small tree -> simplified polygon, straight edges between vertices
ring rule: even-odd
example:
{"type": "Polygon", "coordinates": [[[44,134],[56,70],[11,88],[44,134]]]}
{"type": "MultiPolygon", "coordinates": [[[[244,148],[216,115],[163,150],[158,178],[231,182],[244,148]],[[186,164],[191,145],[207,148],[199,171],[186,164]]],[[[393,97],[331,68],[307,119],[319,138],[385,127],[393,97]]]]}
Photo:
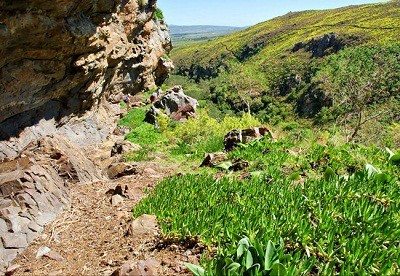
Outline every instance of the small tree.
{"type": "Polygon", "coordinates": [[[241,101],[245,104],[247,113],[251,114],[251,103],[255,97],[259,97],[263,89],[261,84],[257,80],[256,76],[246,69],[246,67],[242,64],[234,66],[233,73],[229,74],[230,87],[237,92],[237,95],[241,101]]]}
{"type": "Polygon", "coordinates": [[[330,57],[322,67],[322,69],[317,76],[317,81],[321,83],[323,90],[327,92],[333,101],[333,110],[347,127],[349,120],[355,125],[348,136],[348,141],[354,140],[364,125],[370,121],[376,119],[389,112],[388,110],[381,110],[373,111],[368,107],[372,104],[377,103],[392,96],[399,93],[400,85],[399,81],[400,74],[399,57],[395,54],[398,48],[381,49],[373,47],[358,47],[358,48],[346,50],[336,55],[330,57]]]}

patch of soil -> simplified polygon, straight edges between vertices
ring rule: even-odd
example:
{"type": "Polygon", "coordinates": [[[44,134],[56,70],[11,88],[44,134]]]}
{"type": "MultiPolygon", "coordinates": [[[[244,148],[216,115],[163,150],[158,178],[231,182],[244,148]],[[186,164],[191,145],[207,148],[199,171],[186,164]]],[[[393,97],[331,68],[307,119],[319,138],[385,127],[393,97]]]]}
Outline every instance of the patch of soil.
{"type": "Polygon", "coordinates": [[[160,232],[149,235],[143,235],[127,234],[129,226],[132,222],[130,211],[135,204],[145,196],[145,190],[153,188],[160,179],[173,173],[176,168],[164,167],[156,163],[145,163],[138,166],[138,174],[128,176],[115,180],[97,182],[83,185],[77,185],[71,192],[71,206],[59,216],[57,220],[47,226],[43,234],[29,246],[27,250],[18,257],[13,264],[21,265],[14,275],[110,275],[128,262],[151,263],[157,263],[152,269],[152,273],[158,275],[190,275],[183,262],[196,263],[200,255],[198,246],[188,247],[184,244],[160,246],[160,232]],[[113,207],[110,201],[111,196],[108,192],[118,186],[127,187],[129,194],[118,206],[113,207]],[[47,247],[62,256],[63,260],[56,261],[46,257],[35,258],[40,247],[47,247]]]}

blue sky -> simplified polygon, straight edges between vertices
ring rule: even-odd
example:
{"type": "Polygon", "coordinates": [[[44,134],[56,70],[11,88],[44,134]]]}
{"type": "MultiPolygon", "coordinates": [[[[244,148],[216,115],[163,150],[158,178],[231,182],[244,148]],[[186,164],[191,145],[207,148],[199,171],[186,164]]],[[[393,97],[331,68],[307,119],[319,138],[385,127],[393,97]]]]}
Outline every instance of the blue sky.
{"type": "Polygon", "coordinates": [[[296,11],[312,9],[322,9],[367,3],[384,2],[377,0],[282,0],[278,1],[266,0],[158,0],[158,4],[164,13],[168,24],[181,25],[215,25],[238,26],[247,26],[255,24],[277,16],[285,14],[290,11],[296,11]]]}

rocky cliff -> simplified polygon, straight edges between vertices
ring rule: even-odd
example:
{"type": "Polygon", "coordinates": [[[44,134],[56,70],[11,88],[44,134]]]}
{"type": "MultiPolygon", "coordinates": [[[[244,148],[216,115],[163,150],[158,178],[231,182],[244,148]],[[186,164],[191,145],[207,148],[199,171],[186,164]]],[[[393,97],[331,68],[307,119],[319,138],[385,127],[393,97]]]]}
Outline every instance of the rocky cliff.
{"type": "MultiPolygon", "coordinates": [[[[143,1],[129,0],[83,0],[65,1],[27,0],[29,1],[0,1],[0,140],[7,140],[18,135],[25,127],[37,124],[43,119],[47,121],[52,120],[59,126],[100,106],[107,98],[118,93],[135,93],[143,89],[162,83],[168,74],[170,63],[162,57],[170,50],[171,45],[167,28],[162,21],[154,19],[156,0],[143,1]]],[[[0,157],[12,154],[10,150],[6,152],[0,150],[0,157]]]]}
{"type": "Polygon", "coordinates": [[[116,99],[122,99],[122,94],[134,94],[142,90],[161,84],[173,66],[166,56],[171,47],[168,29],[162,20],[155,18],[156,0],[43,0],[9,1],[0,1],[0,237],[0,271],[4,270],[8,265],[43,229],[69,201],[68,194],[69,187],[77,182],[83,183],[103,180],[104,176],[83,151],[85,147],[104,141],[114,129],[120,111],[116,99]]]}

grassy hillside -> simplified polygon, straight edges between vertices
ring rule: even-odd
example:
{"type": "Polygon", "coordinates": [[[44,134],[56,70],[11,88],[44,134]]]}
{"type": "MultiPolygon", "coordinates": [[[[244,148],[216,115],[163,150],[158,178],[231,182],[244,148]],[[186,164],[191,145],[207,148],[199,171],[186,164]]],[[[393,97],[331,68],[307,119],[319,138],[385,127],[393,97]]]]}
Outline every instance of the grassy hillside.
{"type": "Polygon", "coordinates": [[[228,275],[400,275],[400,215],[400,60],[400,5],[392,3],[358,6],[326,11],[309,11],[289,14],[257,25],[237,33],[206,42],[181,46],[171,54],[177,69],[165,85],[182,84],[187,94],[199,99],[200,106],[195,117],[178,123],[163,115],[158,116],[158,128],[143,122],[148,107],[133,109],[119,123],[132,129],[125,139],[141,145],[142,150],[125,155],[127,161],[154,160],[179,164],[182,173],[164,180],[133,209],[133,215],[156,214],[166,242],[201,242],[207,249],[201,257],[200,266],[186,264],[195,276],[228,275]],[[226,159],[212,167],[199,167],[207,153],[224,151],[224,136],[229,130],[260,126],[271,129],[272,135],[237,147],[226,153],[226,159]],[[245,164],[237,169],[233,163],[245,164]]]}
{"type": "Polygon", "coordinates": [[[284,120],[297,120],[301,118],[307,118],[317,125],[330,126],[336,124],[345,129],[350,139],[361,137],[365,126],[369,124],[372,129],[380,129],[400,119],[400,56],[400,6],[397,1],[381,4],[356,6],[324,11],[308,11],[288,14],[259,24],[242,31],[203,43],[192,44],[176,49],[171,56],[176,66],[176,74],[169,79],[169,84],[183,84],[195,96],[202,98],[210,103],[211,108],[223,113],[240,113],[248,111],[258,116],[261,120],[274,123],[284,120]],[[330,43],[334,40],[331,46],[324,49],[324,43],[330,43]],[[372,126],[372,122],[379,125],[372,126]]]}
{"type": "Polygon", "coordinates": [[[198,64],[206,67],[220,59],[228,60],[232,58],[232,53],[237,54],[245,47],[260,38],[266,38],[266,44],[257,55],[254,56],[250,62],[259,65],[267,61],[275,60],[288,51],[298,42],[305,41],[324,34],[334,32],[340,34],[360,36],[365,38],[366,42],[375,43],[387,43],[399,40],[400,34],[400,5],[395,2],[385,4],[367,5],[342,8],[334,10],[318,11],[307,11],[289,14],[264,22],[240,32],[210,41],[210,42],[193,45],[187,48],[181,48],[177,51],[173,52],[172,56],[178,68],[182,68],[189,67],[193,64],[198,64]]]}
{"type": "Polygon", "coordinates": [[[126,117],[121,120],[121,124],[130,127],[131,131],[125,138],[144,147],[141,151],[127,154],[125,159],[134,161],[151,160],[180,164],[181,173],[165,180],[132,210],[135,217],[145,214],[156,214],[166,242],[178,242],[182,240],[200,242],[207,246],[200,263],[203,268],[189,265],[197,275],[392,275],[400,275],[400,253],[399,249],[400,217],[398,213],[400,205],[399,183],[400,171],[400,152],[374,146],[344,143],[337,134],[288,123],[272,127],[275,139],[265,138],[239,147],[228,153],[229,160],[242,160],[250,165],[242,171],[233,171],[223,164],[213,168],[199,168],[204,154],[224,150],[223,139],[228,130],[261,125],[259,121],[250,115],[236,116],[227,116],[220,122],[208,116],[204,109],[200,109],[196,117],[181,123],[171,121],[164,117],[159,119],[160,124],[158,130],[143,121],[146,108],[132,109],[126,117]]]}

